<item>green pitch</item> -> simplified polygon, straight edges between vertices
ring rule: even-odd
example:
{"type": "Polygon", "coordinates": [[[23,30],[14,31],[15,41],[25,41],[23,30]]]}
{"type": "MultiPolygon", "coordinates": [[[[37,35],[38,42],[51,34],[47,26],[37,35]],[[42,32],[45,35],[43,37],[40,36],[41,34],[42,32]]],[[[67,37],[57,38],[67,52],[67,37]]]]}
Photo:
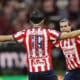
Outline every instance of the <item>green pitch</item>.
{"type": "Polygon", "coordinates": [[[28,77],[26,76],[0,76],[0,80],[28,80],[28,77]]]}

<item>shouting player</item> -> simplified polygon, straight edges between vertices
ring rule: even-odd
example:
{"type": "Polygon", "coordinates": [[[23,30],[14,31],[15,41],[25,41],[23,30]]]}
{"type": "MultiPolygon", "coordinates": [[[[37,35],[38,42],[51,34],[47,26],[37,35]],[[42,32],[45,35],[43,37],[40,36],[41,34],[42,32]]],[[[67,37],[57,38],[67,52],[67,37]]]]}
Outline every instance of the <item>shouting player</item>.
{"type": "Polygon", "coordinates": [[[75,31],[67,33],[68,32],[65,32],[61,34],[55,30],[44,29],[44,15],[39,11],[33,11],[31,15],[30,13],[30,21],[32,25],[32,28],[30,29],[25,29],[16,33],[17,34],[9,35],[0,35],[0,41],[12,41],[16,40],[18,42],[23,44],[27,52],[26,54],[27,58],[26,63],[28,67],[29,75],[29,80],[57,80],[56,76],[53,71],[52,63],[51,50],[52,40],[64,39],[74,37],[80,35],[80,30],[75,31]]]}
{"type": "MultiPolygon", "coordinates": [[[[67,69],[66,73],[64,77],[64,80],[80,80],[80,36],[78,36],[74,38],[71,38],[59,41],[54,41],[53,44],[57,47],[58,47],[62,50],[66,60],[66,65],[67,69]]],[[[63,32],[67,32],[67,33],[71,32],[71,27],[68,20],[66,19],[62,19],[60,22],[60,31],[63,32]]]]}

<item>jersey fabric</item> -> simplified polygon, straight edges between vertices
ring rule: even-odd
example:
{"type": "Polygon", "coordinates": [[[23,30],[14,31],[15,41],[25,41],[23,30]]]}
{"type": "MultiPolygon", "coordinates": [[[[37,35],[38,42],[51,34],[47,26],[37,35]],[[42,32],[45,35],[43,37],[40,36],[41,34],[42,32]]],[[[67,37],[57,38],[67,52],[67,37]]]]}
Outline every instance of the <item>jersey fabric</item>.
{"type": "Polygon", "coordinates": [[[62,50],[66,60],[66,66],[68,70],[80,69],[80,36],[73,38],[64,40],[58,41],[53,42],[53,44],[57,47],[58,47],[62,50]]]}
{"type": "Polygon", "coordinates": [[[31,29],[27,29],[26,31],[26,29],[16,33],[15,35],[14,33],[14,37],[16,41],[22,43],[24,46],[27,52],[27,65],[29,72],[36,72],[47,71],[52,69],[52,63],[51,50],[52,44],[51,40],[55,40],[53,41],[57,40],[57,39],[59,36],[59,32],[58,32],[54,30],[45,29],[39,28],[33,28],[31,29]]]}

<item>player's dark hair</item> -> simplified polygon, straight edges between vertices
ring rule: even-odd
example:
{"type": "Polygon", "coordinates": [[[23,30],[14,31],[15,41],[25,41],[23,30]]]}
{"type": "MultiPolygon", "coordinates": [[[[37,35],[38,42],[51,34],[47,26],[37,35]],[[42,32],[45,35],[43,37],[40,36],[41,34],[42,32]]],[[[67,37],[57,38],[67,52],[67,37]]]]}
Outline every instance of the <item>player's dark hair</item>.
{"type": "Polygon", "coordinates": [[[41,11],[37,10],[35,11],[33,11],[30,15],[30,17],[29,17],[31,21],[35,24],[37,24],[41,22],[43,19],[44,21],[44,15],[41,11]]]}
{"type": "Polygon", "coordinates": [[[61,19],[59,23],[64,22],[68,22],[69,26],[70,25],[69,20],[65,18],[63,19],[61,19]]]}

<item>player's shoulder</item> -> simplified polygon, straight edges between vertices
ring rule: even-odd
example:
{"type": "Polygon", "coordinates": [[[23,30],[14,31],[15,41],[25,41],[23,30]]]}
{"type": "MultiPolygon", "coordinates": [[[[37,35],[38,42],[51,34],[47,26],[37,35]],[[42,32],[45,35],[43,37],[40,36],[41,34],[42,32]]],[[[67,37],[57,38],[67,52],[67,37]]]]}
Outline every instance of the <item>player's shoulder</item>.
{"type": "Polygon", "coordinates": [[[79,36],[76,37],[80,38],[80,34],[79,36]]]}
{"type": "Polygon", "coordinates": [[[80,35],[76,37],[75,38],[76,41],[80,41],[80,35]]]}
{"type": "Polygon", "coordinates": [[[24,29],[20,31],[25,32],[31,29],[24,29]]]}
{"type": "Polygon", "coordinates": [[[52,29],[46,29],[49,31],[56,31],[58,30],[52,29]]]}
{"type": "Polygon", "coordinates": [[[58,33],[60,32],[54,29],[47,29],[48,32],[53,33],[58,33]]]}
{"type": "Polygon", "coordinates": [[[80,39],[80,35],[73,38],[73,39],[77,40],[80,39]]]}
{"type": "Polygon", "coordinates": [[[25,34],[23,33],[27,32],[27,29],[23,29],[15,33],[19,33],[20,35],[20,33],[25,34]]]}

